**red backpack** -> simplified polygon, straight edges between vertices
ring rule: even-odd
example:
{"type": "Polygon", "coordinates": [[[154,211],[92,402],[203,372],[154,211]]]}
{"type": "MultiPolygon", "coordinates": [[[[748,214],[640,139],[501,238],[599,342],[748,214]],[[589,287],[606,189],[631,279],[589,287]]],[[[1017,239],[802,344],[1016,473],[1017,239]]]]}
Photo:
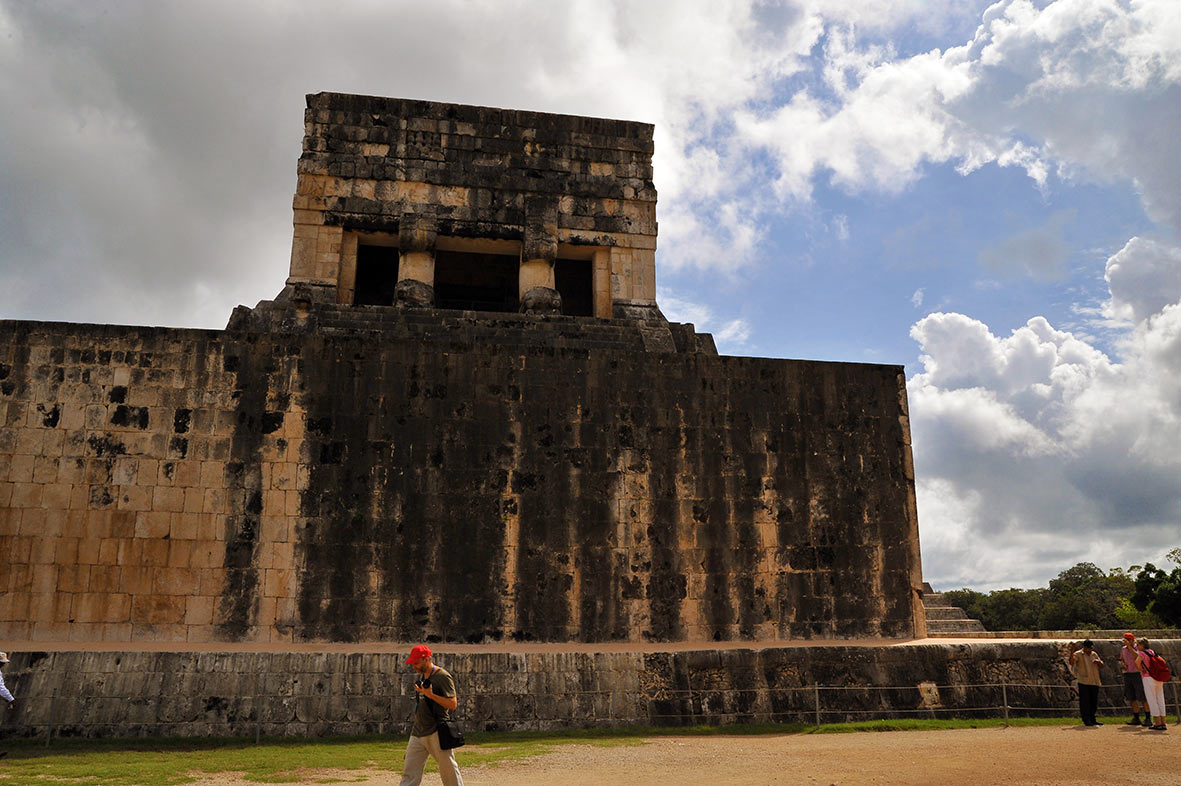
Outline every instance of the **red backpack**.
{"type": "Polygon", "coordinates": [[[1149,676],[1154,680],[1161,683],[1168,683],[1171,679],[1171,672],[1169,666],[1163,657],[1154,653],[1147,658],[1147,668],[1149,676]]]}

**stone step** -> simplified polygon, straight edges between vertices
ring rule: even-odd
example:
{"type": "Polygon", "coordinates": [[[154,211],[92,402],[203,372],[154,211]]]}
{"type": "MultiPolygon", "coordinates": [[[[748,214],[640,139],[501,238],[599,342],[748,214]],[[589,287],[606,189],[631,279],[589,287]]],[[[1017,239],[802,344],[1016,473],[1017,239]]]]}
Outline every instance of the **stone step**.
{"type": "Polygon", "coordinates": [[[962,608],[950,605],[944,593],[933,592],[929,584],[924,584],[923,602],[927,618],[927,629],[929,636],[985,633],[985,629],[980,621],[969,618],[962,608]]]}
{"type": "MultiPolygon", "coordinates": [[[[383,333],[383,338],[390,339],[439,341],[458,340],[488,344],[523,346],[539,346],[576,349],[595,348],[644,351],[643,339],[637,334],[625,336],[609,332],[592,331],[582,335],[546,334],[521,330],[455,329],[407,330],[401,326],[392,326],[383,333]]],[[[318,331],[327,334],[362,334],[370,331],[372,327],[350,321],[333,319],[319,322],[318,331]]]]}
{"type": "Polygon", "coordinates": [[[691,324],[652,322],[637,320],[528,315],[523,314],[366,306],[345,306],[334,304],[316,304],[300,316],[290,304],[262,301],[253,309],[239,307],[231,318],[229,328],[233,330],[269,330],[273,332],[318,332],[331,335],[366,337],[377,333],[380,340],[399,341],[456,342],[466,345],[475,343],[501,346],[538,347],[568,350],[601,350],[629,352],[700,352],[715,356],[716,350],[709,334],[697,334],[691,324]]]}
{"type": "Polygon", "coordinates": [[[968,619],[954,620],[935,620],[928,618],[927,629],[929,635],[953,633],[980,633],[985,632],[985,629],[980,621],[968,619]]]}
{"type": "Polygon", "coordinates": [[[927,606],[926,610],[927,620],[966,620],[970,619],[964,610],[958,607],[946,606],[941,606],[933,607],[927,606]]]}

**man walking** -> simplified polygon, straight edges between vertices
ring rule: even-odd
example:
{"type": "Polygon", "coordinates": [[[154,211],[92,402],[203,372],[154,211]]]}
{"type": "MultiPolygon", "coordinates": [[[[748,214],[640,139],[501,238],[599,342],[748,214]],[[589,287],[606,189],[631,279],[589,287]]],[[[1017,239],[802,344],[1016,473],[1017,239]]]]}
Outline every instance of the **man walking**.
{"type": "Polygon", "coordinates": [[[1120,655],[1123,668],[1123,693],[1125,700],[1129,702],[1133,715],[1132,719],[1125,725],[1138,726],[1142,725],[1140,717],[1142,707],[1145,714],[1145,725],[1151,725],[1149,718],[1147,701],[1142,679],[1136,661],[1136,642],[1135,635],[1130,632],[1126,632],[1123,637],[1120,655]]]}
{"type": "Polygon", "coordinates": [[[400,786],[420,786],[428,753],[437,761],[443,786],[463,786],[463,781],[452,750],[442,750],[437,729],[439,721],[450,720],[450,712],[457,709],[458,703],[453,677],[444,669],[434,664],[431,650],[426,645],[416,645],[405,662],[421,678],[415,683],[416,705],[411,732],[404,759],[403,772],[400,786]]]}
{"type": "Polygon", "coordinates": [[[1070,653],[1069,664],[1078,682],[1079,703],[1081,717],[1085,726],[1102,726],[1096,719],[1096,712],[1098,704],[1099,689],[1102,683],[1099,670],[1103,663],[1098,654],[1093,651],[1093,642],[1089,638],[1081,643],[1081,649],[1070,653]]]}

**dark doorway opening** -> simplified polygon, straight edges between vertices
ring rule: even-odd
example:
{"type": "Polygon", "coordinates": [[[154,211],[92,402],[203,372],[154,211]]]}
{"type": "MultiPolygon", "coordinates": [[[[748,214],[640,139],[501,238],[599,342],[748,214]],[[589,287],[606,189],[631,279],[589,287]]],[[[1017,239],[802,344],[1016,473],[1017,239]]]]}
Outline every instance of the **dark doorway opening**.
{"type": "Polygon", "coordinates": [[[571,316],[593,316],[593,270],[591,261],[559,258],[555,264],[555,286],[562,299],[562,313],[571,316]]]}
{"type": "Polygon", "coordinates": [[[519,256],[487,253],[473,253],[453,251],[437,251],[435,259],[435,287],[436,307],[441,308],[501,312],[516,312],[519,307],[519,256]]]}
{"type": "Polygon", "coordinates": [[[353,304],[358,305],[377,305],[388,306],[393,305],[396,285],[398,280],[399,258],[399,248],[388,246],[358,245],[353,304]]]}

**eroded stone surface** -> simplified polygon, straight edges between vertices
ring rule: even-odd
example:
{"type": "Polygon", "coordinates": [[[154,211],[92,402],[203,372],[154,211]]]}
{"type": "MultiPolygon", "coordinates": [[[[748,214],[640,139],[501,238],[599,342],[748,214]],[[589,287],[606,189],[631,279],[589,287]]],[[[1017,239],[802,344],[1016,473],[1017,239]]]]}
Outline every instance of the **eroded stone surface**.
{"type": "Polygon", "coordinates": [[[561,296],[557,291],[549,287],[540,286],[532,288],[525,292],[521,299],[521,309],[523,313],[548,315],[561,313],[561,296]]]}
{"type": "MultiPolygon", "coordinates": [[[[652,182],[653,126],[644,123],[379,97],[320,93],[307,96],[304,143],[294,204],[294,236],[288,285],[301,284],[320,290],[319,301],[353,303],[358,243],[377,242],[373,238],[394,238],[403,253],[430,253],[443,243],[498,242],[500,251],[517,256],[522,263],[548,262],[546,281],[527,274],[521,279],[520,297],[535,286],[554,286],[552,265],[559,255],[572,253],[593,270],[594,315],[607,318],[629,305],[655,307],[656,192],[652,182]]],[[[405,263],[400,275],[432,285],[430,265],[405,263]]]]}
{"type": "Polygon", "coordinates": [[[913,635],[916,629],[917,540],[901,367],[724,357],[702,352],[692,331],[675,330],[684,351],[646,352],[644,325],[516,315],[446,317],[433,310],[319,308],[309,314],[264,320],[267,330],[200,331],[15,322],[0,323],[0,456],[0,546],[10,559],[0,566],[0,636],[29,640],[415,640],[674,641],[913,635]]]}
{"type": "MultiPolygon", "coordinates": [[[[1069,715],[1078,705],[1065,659],[1066,642],[860,647],[837,646],[655,652],[439,653],[439,661],[455,676],[460,699],[458,717],[468,730],[502,730],[788,722],[815,723],[818,700],[825,724],[879,717],[998,717],[1006,700],[1013,716],[1061,711],[1069,715]]],[[[5,678],[21,701],[0,726],[0,737],[215,736],[405,733],[414,695],[403,653],[131,652],[15,652],[5,678]]],[[[1101,693],[1101,712],[1117,714],[1127,710],[1118,689],[1101,693]]],[[[1118,660],[1116,642],[1101,642],[1097,648],[1108,663],[1118,660]]],[[[1157,650],[1174,660],[1181,641],[1153,642],[1157,650]]]]}

